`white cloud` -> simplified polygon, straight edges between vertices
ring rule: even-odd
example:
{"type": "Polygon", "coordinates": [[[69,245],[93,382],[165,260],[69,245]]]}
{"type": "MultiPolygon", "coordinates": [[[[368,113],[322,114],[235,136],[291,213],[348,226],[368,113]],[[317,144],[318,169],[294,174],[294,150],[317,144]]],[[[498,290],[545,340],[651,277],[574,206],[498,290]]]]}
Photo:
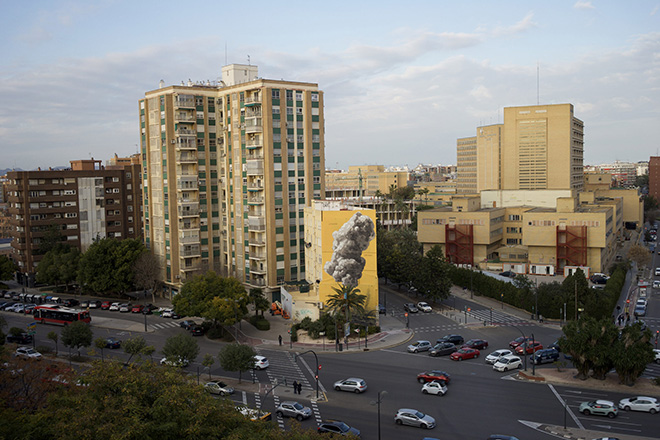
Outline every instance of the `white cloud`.
{"type": "Polygon", "coordinates": [[[537,27],[537,23],[533,21],[534,14],[530,11],[525,17],[518,22],[513,25],[509,26],[497,26],[491,31],[492,35],[497,37],[502,36],[506,36],[513,35],[525,32],[537,27]]]}
{"type": "Polygon", "coordinates": [[[572,6],[576,9],[586,10],[591,9],[595,9],[595,7],[592,3],[591,1],[585,1],[579,0],[572,6]]]}

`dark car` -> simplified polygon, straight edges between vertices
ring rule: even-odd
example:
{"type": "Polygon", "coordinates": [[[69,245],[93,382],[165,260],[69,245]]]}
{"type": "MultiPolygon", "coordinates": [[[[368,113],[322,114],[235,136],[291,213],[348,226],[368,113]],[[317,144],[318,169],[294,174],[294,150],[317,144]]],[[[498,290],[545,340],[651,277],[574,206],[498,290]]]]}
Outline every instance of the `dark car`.
{"type": "Polygon", "coordinates": [[[410,313],[417,313],[418,311],[418,310],[417,306],[413,303],[405,303],[403,307],[404,307],[404,310],[410,313]]]}
{"type": "Polygon", "coordinates": [[[197,324],[193,321],[191,320],[184,320],[180,322],[180,327],[184,328],[185,330],[189,330],[194,326],[197,324]]]}
{"type": "Polygon", "coordinates": [[[7,337],[7,342],[11,342],[19,344],[27,344],[31,342],[32,342],[33,337],[27,333],[23,332],[15,335],[11,334],[10,333],[7,337]]]}
{"type": "Polygon", "coordinates": [[[511,278],[516,278],[517,274],[515,272],[509,271],[505,271],[500,273],[499,274],[499,275],[504,277],[511,278]]]}
{"type": "Polygon", "coordinates": [[[353,435],[360,438],[360,431],[355,428],[351,427],[345,423],[340,421],[328,420],[330,421],[325,421],[319,424],[318,429],[317,428],[318,433],[328,433],[345,436],[349,435],[353,435]]]}
{"type": "Polygon", "coordinates": [[[447,372],[440,370],[432,370],[429,372],[425,372],[419,373],[417,377],[417,381],[422,384],[427,382],[436,381],[442,384],[448,384],[450,380],[450,376],[447,372]]]}
{"type": "Polygon", "coordinates": [[[121,340],[119,340],[113,337],[110,337],[106,339],[106,348],[115,349],[117,349],[121,347],[121,340]]]}
{"type": "Polygon", "coordinates": [[[142,312],[143,314],[148,315],[153,313],[153,310],[157,309],[157,307],[151,304],[146,304],[142,310],[142,312]]]}
{"type": "Polygon", "coordinates": [[[202,326],[198,325],[195,325],[190,328],[190,330],[192,335],[195,336],[201,336],[204,334],[204,330],[202,326]]]}
{"type": "Polygon", "coordinates": [[[88,306],[90,308],[100,308],[102,304],[103,303],[99,300],[90,300],[88,306]]]}
{"type": "Polygon", "coordinates": [[[455,345],[463,345],[464,343],[464,339],[461,335],[449,334],[451,335],[446,335],[436,341],[436,343],[450,342],[454,344],[455,345]]]}
{"type": "Polygon", "coordinates": [[[81,302],[75,299],[66,299],[64,302],[64,306],[67,307],[74,307],[79,305],[80,303],[81,302]]]}
{"type": "Polygon", "coordinates": [[[450,342],[445,342],[441,343],[437,343],[429,352],[429,356],[436,357],[440,356],[449,355],[457,350],[456,346],[450,342]]]}
{"type": "Polygon", "coordinates": [[[464,347],[482,350],[488,347],[488,343],[486,340],[478,339],[470,339],[462,346],[464,347]]]}
{"type": "Polygon", "coordinates": [[[182,315],[179,315],[178,313],[173,310],[171,314],[171,318],[174,319],[179,319],[185,316],[182,315]]]}
{"type": "Polygon", "coordinates": [[[386,314],[386,310],[385,306],[384,306],[381,304],[379,304],[379,314],[386,314]]]}
{"type": "Polygon", "coordinates": [[[537,364],[551,363],[559,359],[559,352],[555,349],[551,348],[549,349],[543,349],[536,352],[531,358],[532,363],[537,364]]]}

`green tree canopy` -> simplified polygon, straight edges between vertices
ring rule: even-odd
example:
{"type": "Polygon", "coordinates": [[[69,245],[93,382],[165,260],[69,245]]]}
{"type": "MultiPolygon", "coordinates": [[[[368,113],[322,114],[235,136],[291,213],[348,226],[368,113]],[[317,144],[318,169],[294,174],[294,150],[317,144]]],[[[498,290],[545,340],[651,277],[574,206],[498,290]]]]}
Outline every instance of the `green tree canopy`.
{"type": "Polygon", "coordinates": [[[257,354],[251,346],[236,343],[232,343],[223,347],[218,356],[219,362],[222,368],[227,371],[239,371],[239,383],[241,382],[242,374],[243,372],[248,371],[254,367],[254,356],[257,354]]]}
{"type": "Polygon", "coordinates": [[[635,381],[641,376],[646,369],[649,363],[653,362],[655,356],[651,342],[652,335],[649,329],[641,331],[641,323],[636,323],[631,326],[626,326],[622,331],[621,335],[614,343],[612,349],[612,364],[618,375],[620,383],[631,386],[634,385],[635,381]]]}
{"type": "Polygon", "coordinates": [[[124,352],[130,355],[126,363],[129,364],[133,356],[141,357],[142,355],[149,356],[153,353],[154,347],[148,345],[145,339],[141,336],[137,336],[128,339],[123,342],[122,345],[124,352]]]}
{"type": "Polygon", "coordinates": [[[437,245],[429,250],[421,259],[422,267],[416,273],[416,278],[413,284],[418,291],[431,301],[439,301],[449,297],[451,287],[453,284],[449,276],[450,266],[446,261],[441,247],[437,245]]]}
{"type": "Polygon", "coordinates": [[[79,351],[81,347],[88,347],[92,344],[93,334],[91,327],[87,324],[81,321],[75,321],[63,328],[61,332],[61,339],[64,346],[75,349],[79,351]]]}
{"type": "Polygon", "coordinates": [[[196,339],[190,333],[181,333],[167,338],[162,352],[167,360],[174,362],[181,360],[187,363],[193,362],[199,354],[200,349],[196,339]]]}
{"type": "Polygon", "coordinates": [[[75,281],[78,277],[78,272],[80,257],[80,251],[76,248],[71,247],[57,246],[45,254],[37,267],[36,281],[40,283],[57,286],[63,284],[67,286],[75,281]]]}
{"type": "Polygon", "coordinates": [[[377,254],[378,276],[383,277],[394,283],[403,284],[410,286],[415,278],[417,273],[421,266],[422,252],[422,246],[418,241],[414,231],[407,229],[396,229],[388,231],[380,229],[377,234],[377,254]]]}
{"type": "Polygon", "coordinates": [[[367,299],[366,295],[361,294],[359,289],[353,286],[340,284],[339,287],[331,287],[336,293],[329,295],[326,304],[329,313],[335,315],[344,316],[349,322],[353,315],[365,315],[365,304],[367,299]]]}
{"type": "Polygon", "coordinates": [[[104,238],[95,241],[83,255],[80,260],[80,266],[79,279],[81,286],[87,290],[100,293],[118,293],[125,292],[131,289],[133,285],[134,273],[133,268],[136,260],[145,252],[145,248],[141,241],[137,239],[116,240],[111,238],[104,238]]]}
{"type": "Polygon", "coordinates": [[[18,269],[14,262],[4,255],[0,255],[0,280],[4,281],[13,279],[15,273],[18,269]]]}

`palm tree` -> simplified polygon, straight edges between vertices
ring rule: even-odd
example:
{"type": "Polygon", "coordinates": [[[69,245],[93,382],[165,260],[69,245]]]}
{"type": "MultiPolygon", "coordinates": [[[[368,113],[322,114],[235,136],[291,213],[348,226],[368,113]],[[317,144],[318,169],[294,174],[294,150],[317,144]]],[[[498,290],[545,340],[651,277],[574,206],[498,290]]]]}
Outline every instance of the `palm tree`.
{"type": "Polygon", "coordinates": [[[351,316],[355,314],[364,314],[365,310],[364,306],[367,298],[366,295],[360,294],[360,290],[354,286],[339,284],[339,287],[333,287],[333,290],[337,293],[330,295],[327,301],[327,306],[331,313],[336,316],[343,312],[348,322],[350,320],[351,316]]]}

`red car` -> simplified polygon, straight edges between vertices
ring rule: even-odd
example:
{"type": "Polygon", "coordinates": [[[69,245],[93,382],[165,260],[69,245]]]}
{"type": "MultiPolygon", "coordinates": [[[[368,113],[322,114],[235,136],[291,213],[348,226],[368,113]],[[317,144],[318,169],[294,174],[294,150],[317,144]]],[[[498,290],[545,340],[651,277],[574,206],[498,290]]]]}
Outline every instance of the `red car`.
{"type": "Polygon", "coordinates": [[[460,361],[466,359],[478,358],[480,354],[479,350],[471,348],[462,348],[455,352],[450,355],[450,359],[460,361]]]}
{"type": "Polygon", "coordinates": [[[417,379],[419,383],[424,383],[434,381],[439,381],[437,382],[448,384],[450,380],[450,375],[444,371],[438,370],[433,370],[429,372],[425,372],[418,374],[417,379]]]}
{"type": "Polygon", "coordinates": [[[103,310],[108,310],[111,304],[111,302],[109,301],[103,301],[100,308],[103,310]]]}
{"type": "Polygon", "coordinates": [[[140,313],[143,311],[144,307],[143,305],[137,304],[138,305],[134,305],[131,310],[132,313],[140,313]]]}
{"type": "Polygon", "coordinates": [[[532,337],[522,337],[522,336],[515,339],[509,343],[509,346],[512,350],[525,343],[526,340],[529,343],[533,341],[532,337]]]}
{"type": "Polygon", "coordinates": [[[519,346],[515,348],[515,352],[520,355],[525,354],[532,354],[537,351],[543,349],[543,345],[540,342],[536,341],[532,341],[527,343],[527,348],[525,353],[525,346],[524,344],[519,346]]]}
{"type": "Polygon", "coordinates": [[[470,339],[461,347],[464,348],[471,348],[480,350],[488,347],[488,342],[484,340],[480,339],[470,339]]]}

